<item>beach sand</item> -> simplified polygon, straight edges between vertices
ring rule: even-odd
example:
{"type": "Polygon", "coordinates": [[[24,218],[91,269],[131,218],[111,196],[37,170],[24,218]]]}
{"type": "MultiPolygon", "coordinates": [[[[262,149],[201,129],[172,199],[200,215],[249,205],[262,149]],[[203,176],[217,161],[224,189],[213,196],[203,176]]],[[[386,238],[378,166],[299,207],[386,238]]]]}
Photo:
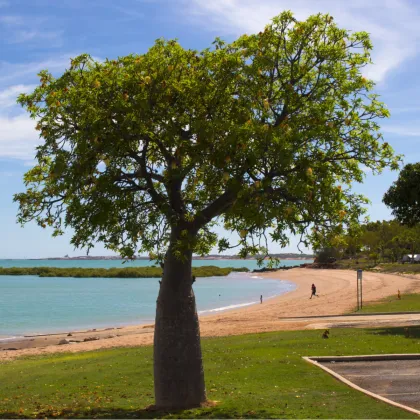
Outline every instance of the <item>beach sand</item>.
{"type": "MultiPolygon", "coordinates": [[[[357,317],[324,318],[328,315],[340,315],[351,312],[356,307],[356,272],[345,270],[325,270],[298,268],[257,274],[262,277],[294,282],[297,286],[296,290],[252,306],[200,317],[201,336],[207,337],[235,335],[273,331],[324,328],[337,325],[341,322],[343,326],[374,326],[407,325],[411,322],[420,322],[420,316],[399,317],[391,316],[379,317],[375,316],[357,317]],[[316,284],[318,297],[310,298],[312,282],[316,284]],[[348,321],[352,318],[358,321],[348,321]]],[[[28,337],[14,341],[0,342],[0,361],[10,360],[18,357],[61,352],[76,352],[118,347],[127,347],[153,344],[153,325],[133,326],[76,332],[49,335],[28,337]],[[58,345],[59,341],[64,339],[75,340],[69,344],[58,345]],[[89,337],[94,340],[85,342],[89,337]]],[[[363,298],[365,303],[379,300],[392,295],[396,296],[399,289],[403,299],[405,293],[420,292],[420,276],[412,275],[392,275],[379,273],[363,272],[363,298]]]]}

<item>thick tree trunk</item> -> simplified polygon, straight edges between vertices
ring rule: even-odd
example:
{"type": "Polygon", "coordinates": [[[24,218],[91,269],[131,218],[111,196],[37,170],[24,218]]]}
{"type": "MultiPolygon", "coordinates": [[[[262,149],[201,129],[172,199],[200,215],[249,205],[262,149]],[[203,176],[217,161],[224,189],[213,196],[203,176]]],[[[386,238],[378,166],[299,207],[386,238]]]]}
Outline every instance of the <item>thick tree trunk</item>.
{"type": "Polygon", "coordinates": [[[192,253],[188,253],[183,261],[176,258],[173,253],[172,245],[176,239],[173,233],[170,247],[165,258],[163,277],[157,301],[154,341],[154,376],[156,409],[171,409],[196,407],[206,401],[206,396],[200,339],[199,325],[194,294],[192,288],[192,275],[191,271],[192,253]]]}

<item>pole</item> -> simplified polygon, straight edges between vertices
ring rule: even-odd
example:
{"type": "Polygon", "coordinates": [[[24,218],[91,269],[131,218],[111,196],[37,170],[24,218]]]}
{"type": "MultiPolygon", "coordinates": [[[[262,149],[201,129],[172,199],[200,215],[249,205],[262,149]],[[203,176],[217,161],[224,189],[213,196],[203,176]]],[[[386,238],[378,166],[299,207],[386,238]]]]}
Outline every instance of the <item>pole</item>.
{"type": "Polygon", "coordinates": [[[363,270],[359,269],[357,271],[357,300],[358,310],[361,309],[362,309],[362,271],[363,270]],[[359,280],[360,282],[360,287],[359,284],[359,280]]]}
{"type": "Polygon", "coordinates": [[[359,276],[357,271],[357,312],[359,309],[359,276]]]}

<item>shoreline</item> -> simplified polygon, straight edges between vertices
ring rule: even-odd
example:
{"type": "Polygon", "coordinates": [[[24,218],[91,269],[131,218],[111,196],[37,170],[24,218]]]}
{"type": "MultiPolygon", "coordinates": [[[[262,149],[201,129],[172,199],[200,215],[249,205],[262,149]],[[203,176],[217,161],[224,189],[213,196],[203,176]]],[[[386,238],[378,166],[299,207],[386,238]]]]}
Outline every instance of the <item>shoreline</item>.
{"type": "MultiPolygon", "coordinates": [[[[292,282],[296,284],[296,289],[259,303],[218,313],[200,315],[200,328],[202,337],[213,337],[286,330],[325,328],[325,322],[315,317],[336,316],[348,313],[355,307],[356,301],[355,281],[357,272],[346,270],[331,270],[297,268],[290,270],[283,270],[267,273],[259,273],[260,277],[292,282]],[[316,283],[319,297],[309,300],[311,283],[316,283]]],[[[154,324],[142,325],[102,329],[78,332],[43,336],[38,336],[6,343],[0,343],[0,361],[9,360],[17,357],[53,353],[87,351],[118,347],[129,347],[153,344],[154,324]],[[68,345],[57,345],[60,340],[73,340],[68,345]],[[15,350],[5,350],[11,347],[15,350]]],[[[373,302],[395,294],[400,290],[402,295],[411,292],[420,292],[420,276],[403,277],[405,276],[369,272],[365,272],[363,281],[364,303],[373,302]]],[[[372,327],[380,325],[402,325],[401,321],[391,320],[392,316],[385,317],[387,321],[380,321],[374,316],[370,316],[364,325],[372,327]]]]}
{"type": "MultiPolygon", "coordinates": [[[[132,327],[140,327],[154,323],[154,312],[152,318],[133,321],[124,321],[112,323],[99,323],[95,325],[79,326],[70,326],[67,328],[52,328],[49,330],[30,331],[22,333],[16,333],[12,335],[0,335],[0,352],[2,349],[2,344],[34,338],[45,337],[64,336],[69,333],[74,334],[84,334],[89,333],[93,334],[113,330],[119,330],[132,327]]],[[[213,316],[231,311],[238,310],[252,306],[260,303],[259,299],[254,301],[241,301],[223,306],[218,306],[206,309],[196,311],[201,319],[201,317],[213,316]]],[[[269,275],[273,272],[267,273],[266,277],[259,273],[243,272],[234,274],[242,274],[247,277],[253,278],[257,282],[262,279],[272,280],[275,282],[283,282],[286,289],[269,296],[264,296],[264,301],[266,301],[279,297],[296,289],[297,285],[289,281],[277,279],[269,275]]]]}

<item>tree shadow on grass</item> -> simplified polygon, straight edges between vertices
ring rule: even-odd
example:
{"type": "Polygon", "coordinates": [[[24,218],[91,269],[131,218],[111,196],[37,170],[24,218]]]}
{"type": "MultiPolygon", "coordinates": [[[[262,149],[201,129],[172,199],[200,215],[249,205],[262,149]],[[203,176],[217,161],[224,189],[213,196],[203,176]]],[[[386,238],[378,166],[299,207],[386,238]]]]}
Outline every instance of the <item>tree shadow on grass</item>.
{"type": "Polygon", "coordinates": [[[29,414],[18,412],[0,412],[0,418],[6,419],[27,418],[99,418],[105,419],[108,418],[122,418],[126,419],[133,418],[207,418],[267,418],[267,410],[252,410],[245,412],[240,412],[233,409],[219,407],[215,406],[206,408],[187,410],[159,411],[151,409],[130,410],[108,407],[110,408],[96,408],[89,410],[47,410],[29,414]]]}
{"type": "Polygon", "coordinates": [[[407,327],[403,327],[385,328],[375,329],[371,330],[371,333],[375,335],[401,336],[408,338],[420,338],[420,326],[409,326],[407,327]]]}

